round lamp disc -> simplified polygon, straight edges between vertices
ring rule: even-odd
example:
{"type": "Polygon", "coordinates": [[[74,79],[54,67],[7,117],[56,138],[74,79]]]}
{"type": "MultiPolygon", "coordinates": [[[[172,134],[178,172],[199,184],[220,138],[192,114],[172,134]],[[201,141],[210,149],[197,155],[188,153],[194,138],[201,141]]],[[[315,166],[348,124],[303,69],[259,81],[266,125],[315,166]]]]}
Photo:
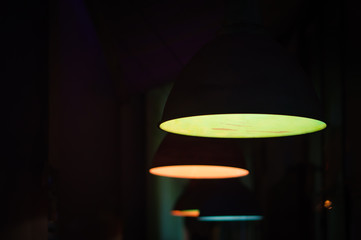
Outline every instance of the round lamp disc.
{"type": "Polygon", "coordinates": [[[168,166],[154,167],[149,170],[152,174],[160,176],[176,178],[202,179],[232,178],[245,176],[249,174],[249,171],[245,169],[234,167],[225,166],[203,165],[171,165],[173,166],[168,166]]]}
{"type": "Polygon", "coordinates": [[[171,213],[173,216],[186,217],[197,217],[201,214],[200,213],[198,209],[191,209],[189,210],[172,210],[171,213]]]}
{"type": "Polygon", "coordinates": [[[229,215],[227,216],[209,216],[199,217],[199,220],[202,221],[259,221],[263,219],[263,216],[259,215],[229,215]]]}
{"type": "Polygon", "coordinates": [[[203,115],[179,118],[166,121],[160,124],[160,128],[165,131],[177,134],[192,136],[221,138],[263,138],[289,136],[310,133],[322,130],[326,127],[325,123],[319,120],[309,118],[294,116],[270,114],[214,114],[210,115],[203,115]]]}

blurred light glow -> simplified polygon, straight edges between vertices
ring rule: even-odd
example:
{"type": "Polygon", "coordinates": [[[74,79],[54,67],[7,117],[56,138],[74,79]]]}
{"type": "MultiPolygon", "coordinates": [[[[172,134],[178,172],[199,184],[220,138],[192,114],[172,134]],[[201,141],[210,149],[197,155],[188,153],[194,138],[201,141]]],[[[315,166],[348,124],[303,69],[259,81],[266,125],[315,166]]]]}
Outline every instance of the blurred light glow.
{"type": "Polygon", "coordinates": [[[165,131],[182,135],[206,137],[225,138],[262,138],[288,136],[304,134],[319,131],[325,128],[326,124],[319,120],[309,118],[294,116],[270,114],[215,114],[211,115],[203,115],[179,118],[166,121],[160,124],[160,128],[165,131]]]}
{"type": "Polygon", "coordinates": [[[238,215],[233,216],[229,215],[231,216],[207,216],[199,217],[198,219],[201,221],[258,221],[263,219],[263,216],[259,215],[244,215],[236,216],[238,215]]]}
{"type": "Polygon", "coordinates": [[[173,216],[188,217],[199,217],[200,213],[198,209],[192,209],[188,210],[172,210],[171,213],[173,216]]]}
{"type": "Polygon", "coordinates": [[[165,177],[179,178],[198,179],[209,179],[228,178],[232,178],[245,176],[249,174],[249,171],[245,169],[233,167],[224,166],[208,165],[174,165],[170,166],[164,166],[152,168],[148,171],[152,174],[165,177]]]}
{"type": "Polygon", "coordinates": [[[328,200],[327,199],[324,203],[324,207],[328,209],[332,209],[332,203],[333,205],[332,201],[328,200]]]}

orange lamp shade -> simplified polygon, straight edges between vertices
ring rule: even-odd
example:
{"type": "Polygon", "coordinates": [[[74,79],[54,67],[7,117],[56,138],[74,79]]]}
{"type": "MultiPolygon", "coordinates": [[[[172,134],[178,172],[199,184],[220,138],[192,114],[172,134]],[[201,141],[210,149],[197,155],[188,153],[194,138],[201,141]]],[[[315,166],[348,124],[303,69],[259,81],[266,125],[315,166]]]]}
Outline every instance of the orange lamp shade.
{"type": "Polygon", "coordinates": [[[245,167],[244,160],[236,139],[199,138],[172,134],[168,134],[159,147],[149,171],[152,174],[165,177],[197,179],[207,179],[230,178],[240,177],[248,175],[249,171],[245,167]]]}
{"type": "Polygon", "coordinates": [[[171,213],[173,216],[184,217],[199,217],[200,213],[198,209],[192,209],[188,210],[172,210],[171,213]]]}
{"type": "Polygon", "coordinates": [[[171,212],[171,215],[179,217],[199,217],[200,213],[199,209],[204,201],[209,195],[213,193],[214,186],[216,186],[219,181],[222,181],[222,179],[191,179],[187,185],[184,189],[182,193],[178,198],[171,212]]]}
{"type": "Polygon", "coordinates": [[[223,178],[229,178],[240,177],[245,176],[249,174],[248,170],[242,168],[226,166],[208,165],[175,165],[171,166],[165,166],[155,167],[149,170],[151,174],[167,177],[179,178],[200,179],[205,179],[212,178],[210,179],[223,178]]]}

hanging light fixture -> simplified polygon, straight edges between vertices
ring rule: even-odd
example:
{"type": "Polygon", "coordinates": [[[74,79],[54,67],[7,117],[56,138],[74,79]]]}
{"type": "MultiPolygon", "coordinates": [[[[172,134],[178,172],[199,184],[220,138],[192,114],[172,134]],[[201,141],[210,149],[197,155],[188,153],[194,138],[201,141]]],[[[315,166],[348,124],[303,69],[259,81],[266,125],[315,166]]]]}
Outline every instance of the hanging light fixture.
{"type": "Polygon", "coordinates": [[[263,216],[256,202],[257,202],[252,192],[239,182],[239,179],[210,179],[206,180],[202,179],[192,179],[187,186],[177,201],[171,212],[171,215],[185,217],[198,217],[199,220],[204,221],[255,221],[262,220],[263,216]]]}
{"type": "Polygon", "coordinates": [[[150,171],[151,174],[167,177],[196,179],[231,178],[244,176],[249,174],[249,171],[245,169],[245,163],[236,141],[232,139],[197,138],[172,134],[168,134],[164,139],[155,155],[150,171]]]}
{"type": "Polygon", "coordinates": [[[238,179],[227,179],[216,185],[216,186],[210,195],[208,195],[199,208],[200,214],[198,219],[201,221],[258,221],[263,219],[263,216],[260,210],[255,197],[251,191],[238,181],[238,179]]]}
{"type": "Polygon", "coordinates": [[[192,179],[188,184],[181,195],[178,198],[172,210],[171,211],[171,215],[179,217],[197,217],[200,215],[199,208],[200,204],[205,196],[204,191],[204,189],[197,187],[197,182],[202,181],[206,181],[204,180],[196,179],[192,179]]]}
{"type": "Polygon", "coordinates": [[[238,1],[231,0],[226,8],[229,25],[225,26],[214,40],[205,45],[190,61],[184,68],[171,91],[165,106],[162,119],[159,126],[162,130],[173,133],[192,136],[223,138],[260,138],[299,135],[318,131],[323,129],[327,126],[321,119],[318,99],[310,81],[302,69],[280,44],[275,41],[258,23],[257,14],[258,10],[254,0],[238,1]]]}
{"type": "Polygon", "coordinates": [[[181,195],[178,198],[171,212],[172,216],[189,217],[198,217],[200,214],[199,209],[201,205],[205,199],[212,191],[214,185],[220,179],[191,179],[181,195]]]}
{"type": "Polygon", "coordinates": [[[256,33],[247,31],[222,35],[199,51],[185,68],[176,82],[169,96],[165,106],[160,128],[168,132],[185,135],[194,136],[226,138],[255,138],[288,136],[309,133],[324,129],[327,125],[320,120],[320,109],[316,94],[313,90],[309,81],[302,70],[288,54],[271,38],[261,31],[256,33]]]}
{"type": "Polygon", "coordinates": [[[172,209],[171,213],[173,216],[186,217],[198,217],[199,215],[199,210],[197,209],[185,209],[177,210],[177,208],[173,210],[172,209]]]}

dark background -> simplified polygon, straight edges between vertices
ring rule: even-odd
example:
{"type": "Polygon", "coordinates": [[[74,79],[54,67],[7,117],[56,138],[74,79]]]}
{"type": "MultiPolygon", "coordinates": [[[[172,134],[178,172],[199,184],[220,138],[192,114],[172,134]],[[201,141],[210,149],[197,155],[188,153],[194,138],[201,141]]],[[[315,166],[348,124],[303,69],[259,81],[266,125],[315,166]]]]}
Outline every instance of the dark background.
{"type": "MultiPolygon", "coordinates": [[[[224,1],[183,0],[165,1],[95,1],[69,0],[45,1],[41,0],[27,1],[2,1],[1,28],[3,67],[1,73],[3,136],[1,164],[1,222],[0,239],[160,239],[164,240],[181,239],[186,235],[182,219],[171,217],[168,212],[187,181],[150,176],[148,170],[152,157],[164,134],[156,126],[172,82],[183,67],[200,47],[214,37],[221,26],[224,15],[224,1]]],[[[242,181],[255,191],[265,213],[265,220],[255,226],[242,226],[255,234],[241,235],[241,239],[360,239],[361,195],[361,168],[359,147],[361,98],[359,81],[361,77],[360,43],[361,3],[354,0],[309,1],[305,0],[259,0],[259,7],[264,26],[298,61],[311,78],[322,103],[328,128],[321,132],[308,135],[268,140],[240,140],[252,173],[242,181]],[[326,198],[333,202],[332,210],[321,207],[326,198]]],[[[237,224],[203,224],[188,222],[188,235],[192,235],[191,239],[237,239],[229,235],[218,232],[237,232],[241,227],[237,224]]]]}

